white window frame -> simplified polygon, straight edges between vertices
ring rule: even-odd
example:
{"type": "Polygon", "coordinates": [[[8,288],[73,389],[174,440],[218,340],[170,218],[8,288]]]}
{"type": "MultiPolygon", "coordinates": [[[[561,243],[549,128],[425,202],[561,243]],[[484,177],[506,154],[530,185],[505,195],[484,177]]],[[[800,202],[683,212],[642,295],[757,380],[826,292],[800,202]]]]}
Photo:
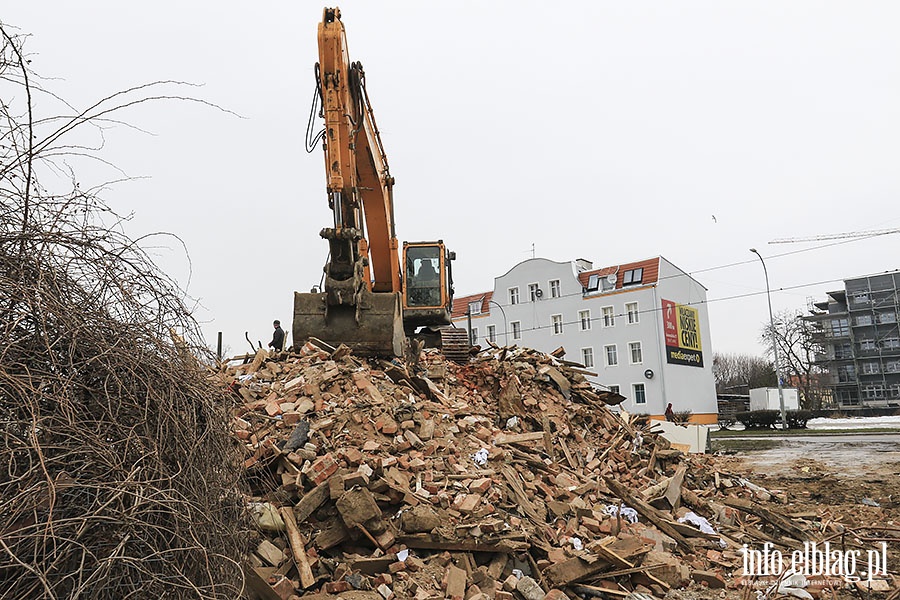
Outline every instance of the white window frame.
{"type": "Polygon", "coordinates": [[[472,342],[473,344],[477,344],[478,340],[478,328],[476,327],[472,327],[471,332],[472,342]]]}
{"type": "Polygon", "coordinates": [[[515,305],[519,304],[520,300],[519,291],[519,286],[508,288],[508,297],[509,305],[515,305]]]}
{"type": "Polygon", "coordinates": [[[858,344],[860,351],[873,351],[877,349],[877,344],[875,340],[870,338],[860,339],[858,344]]]}
{"type": "Polygon", "coordinates": [[[512,340],[521,340],[521,321],[510,321],[510,326],[512,334],[512,340]]]}
{"type": "Polygon", "coordinates": [[[540,288],[538,283],[528,283],[528,294],[530,302],[535,302],[539,299],[537,293],[540,288]]]}
{"type": "Polygon", "coordinates": [[[594,362],[594,356],[592,347],[581,348],[582,358],[582,362],[585,368],[593,368],[595,363],[594,362]]]}
{"type": "Polygon", "coordinates": [[[643,360],[642,341],[633,341],[628,343],[628,348],[629,364],[643,364],[643,360]],[[640,360],[636,361],[634,360],[635,350],[636,349],[639,355],[640,360]]]}
{"type": "Polygon", "coordinates": [[[635,324],[639,323],[639,305],[637,301],[625,303],[625,310],[628,324],[635,324]]]}
{"type": "Polygon", "coordinates": [[[608,390],[612,393],[619,394],[620,392],[620,386],[616,384],[611,384],[607,386],[608,390]]]}
{"type": "Polygon", "coordinates": [[[549,280],[548,285],[550,292],[550,298],[560,298],[560,279],[549,280]]]}
{"type": "Polygon", "coordinates": [[[897,314],[894,312],[884,312],[877,314],[877,322],[881,324],[892,324],[897,322],[897,314]]]}
{"type": "Polygon", "coordinates": [[[860,326],[869,326],[874,324],[874,320],[871,314],[865,314],[861,315],[857,315],[854,320],[855,321],[855,325],[860,326]]]}
{"type": "Polygon", "coordinates": [[[487,339],[491,342],[496,343],[496,325],[487,325],[487,339]]]}
{"type": "Polygon", "coordinates": [[[647,404],[646,386],[643,382],[632,384],[633,403],[636,405],[641,405],[643,406],[647,404]],[[643,397],[643,401],[638,402],[638,389],[640,389],[643,397]]]}
{"type": "Polygon", "coordinates": [[[602,322],[602,326],[605,328],[610,328],[615,326],[615,311],[613,306],[601,306],[602,322]]]}
{"type": "Polygon", "coordinates": [[[579,316],[581,331],[587,331],[591,330],[591,313],[590,309],[579,310],[579,316]]]}
{"type": "Polygon", "coordinates": [[[468,308],[469,314],[474,315],[480,315],[482,312],[483,298],[478,300],[470,301],[468,304],[468,308]]]}
{"type": "Polygon", "coordinates": [[[619,363],[618,359],[617,344],[609,344],[604,346],[604,362],[607,367],[613,367],[618,365],[619,363]],[[610,347],[612,350],[612,356],[615,360],[615,362],[610,362],[610,355],[609,351],[610,347]]]}
{"type": "Polygon", "coordinates": [[[861,362],[862,369],[861,370],[863,375],[872,375],[881,373],[881,365],[877,362],[861,362]]]}
{"type": "Polygon", "coordinates": [[[900,338],[894,337],[890,337],[882,340],[881,344],[883,349],[888,350],[893,350],[900,349],[900,338]]]}
{"type": "Polygon", "coordinates": [[[551,315],[551,319],[552,335],[562,335],[564,327],[563,316],[560,314],[551,315]]]}

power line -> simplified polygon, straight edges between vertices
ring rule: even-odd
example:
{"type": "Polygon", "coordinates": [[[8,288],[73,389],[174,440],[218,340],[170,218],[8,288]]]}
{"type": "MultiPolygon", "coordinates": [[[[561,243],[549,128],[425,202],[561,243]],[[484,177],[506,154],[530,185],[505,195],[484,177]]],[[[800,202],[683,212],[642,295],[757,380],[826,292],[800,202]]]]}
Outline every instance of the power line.
{"type": "MultiPolygon", "coordinates": [[[[692,277],[696,274],[714,271],[743,265],[756,263],[757,259],[750,259],[742,261],[734,262],[686,272],[686,271],[676,274],[659,277],[658,275],[656,282],[658,282],[679,277],[692,277]]],[[[766,259],[776,259],[830,247],[859,241],[883,234],[875,234],[867,236],[844,240],[807,248],[775,254],[766,257],[766,259]]],[[[580,296],[584,297],[584,291],[560,295],[553,298],[554,299],[580,296]]],[[[476,298],[492,292],[481,292],[483,293],[469,294],[463,297],[469,297],[476,298]]],[[[784,291],[798,288],[798,286],[790,286],[771,291],[784,291]]],[[[496,303],[500,306],[506,307],[516,305],[514,304],[502,304],[496,303]]],[[[842,281],[842,279],[835,279],[823,283],[835,282],[842,281]]],[[[749,295],[751,295],[765,292],[754,292],[749,295]]],[[[806,284],[799,287],[808,287],[806,284]]],[[[637,288],[641,286],[633,286],[637,288]]]]}

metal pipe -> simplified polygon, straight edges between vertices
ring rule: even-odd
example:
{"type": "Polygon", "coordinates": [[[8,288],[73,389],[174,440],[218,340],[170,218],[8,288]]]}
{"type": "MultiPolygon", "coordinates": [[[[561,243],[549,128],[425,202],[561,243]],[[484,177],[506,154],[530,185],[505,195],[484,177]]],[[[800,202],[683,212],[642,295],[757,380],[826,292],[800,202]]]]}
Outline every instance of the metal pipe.
{"type": "Polygon", "coordinates": [[[783,430],[788,430],[781,375],[777,344],[777,336],[772,308],[770,288],[766,265],[763,258],[755,248],[751,248],[750,251],[758,256],[763,266],[766,284],[766,289],[770,322],[771,341],[773,348],[774,361],[778,392],[782,425],[783,430]]]}

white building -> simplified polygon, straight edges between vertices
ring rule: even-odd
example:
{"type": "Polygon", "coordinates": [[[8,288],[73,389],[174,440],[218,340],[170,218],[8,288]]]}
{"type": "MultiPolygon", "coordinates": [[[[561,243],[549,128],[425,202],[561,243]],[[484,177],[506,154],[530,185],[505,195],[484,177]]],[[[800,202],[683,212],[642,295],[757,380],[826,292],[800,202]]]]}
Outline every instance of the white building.
{"type": "Polygon", "coordinates": [[[617,391],[628,399],[621,405],[630,412],[646,413],[662,420],[668,402],[677,411],[691,410],[696,423],[716,423],[717,407],[706,304],[706,288],[661,256],[647,260],[597,269],[588,261],[557,262],[540,258],[526,260],[495,279],[494,290],[454,299],[453,319],[457,326],[467,328],[470,312],[472,333],[477,344],[489,340],[500,345],[519,345],[549,352],[561,346],[567,351],[565,359],[579,362],[598,375],[590,378],[594,384],[617,391]]]}

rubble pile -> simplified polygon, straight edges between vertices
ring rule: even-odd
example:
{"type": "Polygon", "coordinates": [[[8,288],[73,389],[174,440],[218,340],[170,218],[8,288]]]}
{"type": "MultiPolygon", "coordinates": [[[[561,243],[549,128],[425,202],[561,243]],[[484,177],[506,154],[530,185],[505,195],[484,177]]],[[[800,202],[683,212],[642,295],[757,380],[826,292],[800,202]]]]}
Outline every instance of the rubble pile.
{"type": "Polygon", "coordinates": [[[547,354],[520,348],[490,348],[462,366],[445,361],[439,352],[425,351],[422,363],[410,368],[397,362],[365,361],[347,350],[309,342],[297,353],[270,354],[262,349],[243,364],[226,367],[217,375],[240,399],[233,423],[235,437],[243,445],[253,513],[261,533],[245,572],[251,597],[278,600],[300,597],[330,598],[495,600],[625,596],[634,591],[661,598],[669,589],[695,585],[724,589],[742,562],[741,545],[770,542],[781,549],[824,537],[813,515],[785,516],[776,508],[787,496],[709,467],[706,456],[688,456],[653,431],[651,422],[608,407],[622,397],[595,389],[585,378],[586,370],[547,354]]]}

